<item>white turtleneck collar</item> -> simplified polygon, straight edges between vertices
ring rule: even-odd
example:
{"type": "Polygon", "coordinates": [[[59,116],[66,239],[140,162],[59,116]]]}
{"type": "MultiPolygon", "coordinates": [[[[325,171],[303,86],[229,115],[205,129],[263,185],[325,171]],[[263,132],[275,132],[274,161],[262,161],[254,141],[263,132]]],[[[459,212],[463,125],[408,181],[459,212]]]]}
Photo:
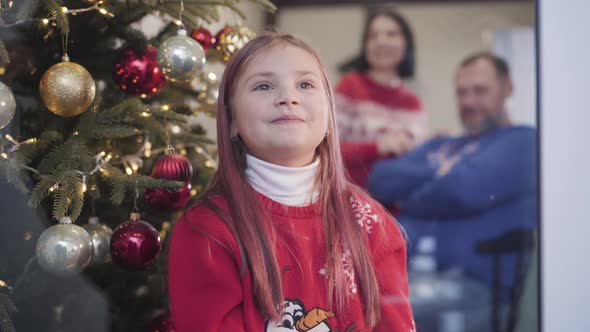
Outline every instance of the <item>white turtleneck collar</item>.
{"type": "Polygon", "coordinates": [[[305,206],[317,201],[319,197],[319,192],[314,189],[314,183],[319,167],[320,162],[318,158],[309,165],[301,167],[286,167],[273,164],[267,162],[259,159],[249,154],[246,154],[247,166],[245,174],[249,182],[255,190],[273,200],[289,206],[305,206]]]}

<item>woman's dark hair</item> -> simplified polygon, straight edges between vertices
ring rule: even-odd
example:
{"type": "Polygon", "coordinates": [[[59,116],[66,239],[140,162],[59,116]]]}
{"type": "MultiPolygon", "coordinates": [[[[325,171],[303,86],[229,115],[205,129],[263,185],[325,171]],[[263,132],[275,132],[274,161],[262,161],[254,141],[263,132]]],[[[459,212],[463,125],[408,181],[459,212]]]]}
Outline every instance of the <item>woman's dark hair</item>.
{"type": "Polygon", "coordinates": [[[343,73],[354,70],[363,72],[369,70],[370,67],[366,59],[366,52],[365,50],[370,26],[375,18],[382,16],[390,18],[400,26],[401,31],[406,43],[406,51],[404,56],[398,67],[398,73],[401,78],[410,78],[414,76],[415,68],[415,47],[413,34],[408,23],[405,18],[395,11],[390,9],[369,9],[367,19],[364,28],[362,40],[361,54],[349,61],[343,64],[339,68],[340,72],[343,73]]]}

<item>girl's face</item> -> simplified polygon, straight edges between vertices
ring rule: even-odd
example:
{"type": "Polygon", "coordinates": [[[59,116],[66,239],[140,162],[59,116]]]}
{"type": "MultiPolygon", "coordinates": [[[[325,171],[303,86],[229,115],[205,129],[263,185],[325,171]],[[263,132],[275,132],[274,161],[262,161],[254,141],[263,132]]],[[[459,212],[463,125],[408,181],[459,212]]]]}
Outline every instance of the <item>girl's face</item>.
{"type": "Polygon", "coordinates": [[[406,43],[401,28],[397,22],[386,16],[377,16],[372,21],[369,27],[365,49],[366,59],[371,69],[376,70],[390,71],[396,69],[402,61],[406,51],[406,43]]]}
{"type": "Polygon", "coordinates": [[[237,132],[245,144],[249,153],[258,158],[274,164],[290,167],[304,166],[312,162],[317,148],[326,135],[328,124],[329,103],[322,78],[322,72],[315,58],[305,50],[291,45],[279,45],[263,51],[254,57],[239,77],[234,89],[231,101],[233,120],[232,131],[237,132]]]}

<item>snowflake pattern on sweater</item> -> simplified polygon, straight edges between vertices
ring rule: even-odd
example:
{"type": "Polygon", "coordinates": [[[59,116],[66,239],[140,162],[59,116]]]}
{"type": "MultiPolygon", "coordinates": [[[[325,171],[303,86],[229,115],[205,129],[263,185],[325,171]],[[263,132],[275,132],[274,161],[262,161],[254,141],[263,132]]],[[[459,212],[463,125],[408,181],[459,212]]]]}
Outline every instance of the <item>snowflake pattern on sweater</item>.
{"type": "MultiPolygon", "coordinates": [[[[363,230],[369,234],[371,234],[374,224],[381,223],[381,220],[378,215],[374,212],[372,207],[368,202],[364,202],[355,198],[354,196],[350,196],[350,201],[355,219],[357,223],[363,230]]],[[[351,253],[349,249],[345,249],[342,259],[343,272],[347,279],[348,283],[348,289],[353,294],[357,294],[358,288],[355,277],[354,268],[351,259],[351,253]]],[[[328,274],[328,269],[326,263],[319,271],[321,275],[326,277],[328,274]]]]}
{"type": "Polygon", "coordinates": [[[376,214],[373,210],[372,206],[368,202],[364,202],[357,199],[351,195],[350,200],[356,222],[370,235],[374,224],[382,222],[377,213],[376,214]]]}

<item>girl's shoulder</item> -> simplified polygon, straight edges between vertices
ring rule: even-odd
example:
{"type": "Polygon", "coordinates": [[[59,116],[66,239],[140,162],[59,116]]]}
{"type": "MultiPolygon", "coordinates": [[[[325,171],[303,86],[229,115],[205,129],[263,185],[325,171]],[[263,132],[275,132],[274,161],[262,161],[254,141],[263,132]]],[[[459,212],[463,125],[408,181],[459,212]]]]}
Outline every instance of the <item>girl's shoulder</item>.
{"type": "Polygon", "coordinates": [[[229,218],[230,214],[227,201],[221,196],[215,195],[199,199],[197,202],[187,209],[183,216],[179,219],[174,227],[174,237],[181,238],[191,238],[193,242],[202,239],[212,239],[224,246],[233,250],[238,249],[237,242],[233,234],[225,221],[229,218]]]}

